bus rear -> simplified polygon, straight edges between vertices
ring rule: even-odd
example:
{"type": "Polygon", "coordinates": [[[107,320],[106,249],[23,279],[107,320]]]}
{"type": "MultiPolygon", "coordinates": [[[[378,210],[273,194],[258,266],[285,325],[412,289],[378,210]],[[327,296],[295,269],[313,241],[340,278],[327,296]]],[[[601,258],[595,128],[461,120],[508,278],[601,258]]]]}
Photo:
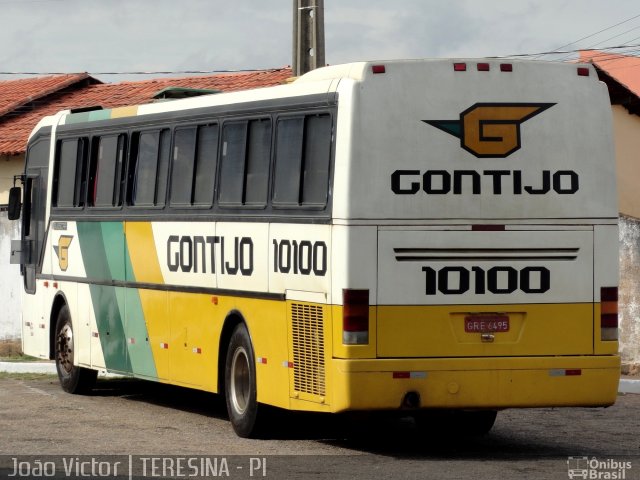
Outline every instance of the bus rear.
{"type": "Polygon", "coordinates": [[[615,402],[619,373],[617,330],[618,241],[617,204],[610,106],[606,89],[588,65],[493,60],[426,60],[353,64],[340,80],[333,204],[333,282],[334,314],[333,339],[335,410],[411,408],[484,409],[553,406],[606,406],[615,402]]]}

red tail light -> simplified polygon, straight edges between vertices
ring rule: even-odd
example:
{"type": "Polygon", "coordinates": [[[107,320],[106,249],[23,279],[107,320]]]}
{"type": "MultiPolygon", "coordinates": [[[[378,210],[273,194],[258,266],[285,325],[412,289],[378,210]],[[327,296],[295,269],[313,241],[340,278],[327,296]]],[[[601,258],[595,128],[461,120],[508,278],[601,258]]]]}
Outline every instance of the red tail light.
{"type": "Polygon", "coordinates": [[[466,68],[466,63],[454,63],[454,71],[466,71],[467,67],[466,68]]]}
{"type": "Polygon", "coordinates": [[[602,287],[600,295],[601,299],[601,340],[618,340],[618,287],[602,287]]]}
{"type": "Polygon", "coordinates": [[[369,290],[357,289],[343,289],[343,344],[348,344],[352,345],[361,344],[367,344],[369,337],[369,290]]]}

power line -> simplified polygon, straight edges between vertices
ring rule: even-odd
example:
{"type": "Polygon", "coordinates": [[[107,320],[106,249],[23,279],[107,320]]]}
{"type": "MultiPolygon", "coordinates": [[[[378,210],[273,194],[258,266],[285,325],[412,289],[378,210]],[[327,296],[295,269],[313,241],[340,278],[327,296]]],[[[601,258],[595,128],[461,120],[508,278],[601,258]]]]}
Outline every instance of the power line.
{"type": "MultiPolygon", "coordinates": [[[[634,16],[613,25],[605,28],[599,31],[581,38],[572,42],[566,44],[556,48],[553,50],[560,50],[567,47],[571,45],[577,44],[579,42],[595,36],[606,31],[628,22],[636,18],[640,17],[640,14],[634,16]]],[[[539,55],[544,55],[543,53],[539,55]]]]}
{"type": "MultiPolygon", "coordinates": [[[[553,51],[541,52],[535,53],[515,54],[499,56],[487,57],[490,58],[535,58],[541,56],[548,55],[552,55],[577,53],[583,51],[593,51],[600,52],[600,49],[575,49],[577,50],[553,51]]],[[[632,48],[636,48],[640,47],[640,44],[636,44],[634,45],[623,45],[607,47],[608,50],[625,49],[632,48]]]]}
{"type": "MultiPolygon", "coordinates": [[[[580,50],[590,49],[598,46],[607,42],[611,40],[622,36],[632,31],[636,30],[640,28],[640,26],[637,26],[633,28],[621,33],[590,45],[580,50]]],[[[628,41],[628,43],[630,43],[636,40],[640,37],[638,37],[628,41]]],[[[565,57],[563,57],[558,59],[556,59],[561,61],[566,59],[569,56],[565,57]]],[[[599,47],[602,48],[608,48],[606,47],[599,47]]]]}

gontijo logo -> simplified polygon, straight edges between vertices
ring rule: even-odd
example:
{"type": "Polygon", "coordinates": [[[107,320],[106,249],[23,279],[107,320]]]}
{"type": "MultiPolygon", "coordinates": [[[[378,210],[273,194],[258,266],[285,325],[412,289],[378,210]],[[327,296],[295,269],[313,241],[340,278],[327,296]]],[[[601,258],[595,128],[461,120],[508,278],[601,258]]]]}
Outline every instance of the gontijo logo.
{"type": "Polygon", "coordinates": [[[521,147],[520,124],[528,120],[556,104],[554,103],[477,103],[460,114],[459,120],[422,120],[428,124],[461,139],[461,147],[477,157],[506,157],[510,155],[521,147]]]}
{"type": "Polygon", "coordinates": [[[66,271],[68,267],[69,263],[68,253],[70,245],[74,237],[69,235],[61,235],[58,241],[58,245],[53,246],[55,252],[58,257],[60,270],[62,271],[66,271]]]}

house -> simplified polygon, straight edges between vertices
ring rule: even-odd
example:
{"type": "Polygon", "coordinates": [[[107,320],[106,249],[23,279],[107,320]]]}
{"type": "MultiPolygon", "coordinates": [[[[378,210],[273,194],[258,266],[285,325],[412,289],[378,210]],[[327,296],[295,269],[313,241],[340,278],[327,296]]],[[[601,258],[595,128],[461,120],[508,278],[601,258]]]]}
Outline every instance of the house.
{"type": "Polygon", "coordinates": [[[640,364],[640,192],[637,185],[640,180],[640,57],[613,54],[597,51],[582,51],[579,61],[592,63],[597,72],[599,79],[607,85],[611,99],[616,155],[620,220],[620,273],[619,296],[620,322],[620,349],[623,362],[628,368],[638,371],[640,364]]]}
{"type": "Polygon", "coordinates": [[[13,184],[13,177],[23,172],[27,140],[32,130],[41,118],[64,109],[99,106],[110,108],[148,103],[160,98],[175,97],[176,93],[182,97],[207,91],[235,91],[281,84],[291,77],[291,68],[287,68],[198,76],[105,84],[85,73],[41,77],[0,82],[0,303],[4,311],[0,318],[0,340],[18,338],[20,334],[20,302],[22,286],[18,265],[9,265],[10,240],[19,238],[19,222],[10,222],[7,218],[8,191],[13,184]]]}

